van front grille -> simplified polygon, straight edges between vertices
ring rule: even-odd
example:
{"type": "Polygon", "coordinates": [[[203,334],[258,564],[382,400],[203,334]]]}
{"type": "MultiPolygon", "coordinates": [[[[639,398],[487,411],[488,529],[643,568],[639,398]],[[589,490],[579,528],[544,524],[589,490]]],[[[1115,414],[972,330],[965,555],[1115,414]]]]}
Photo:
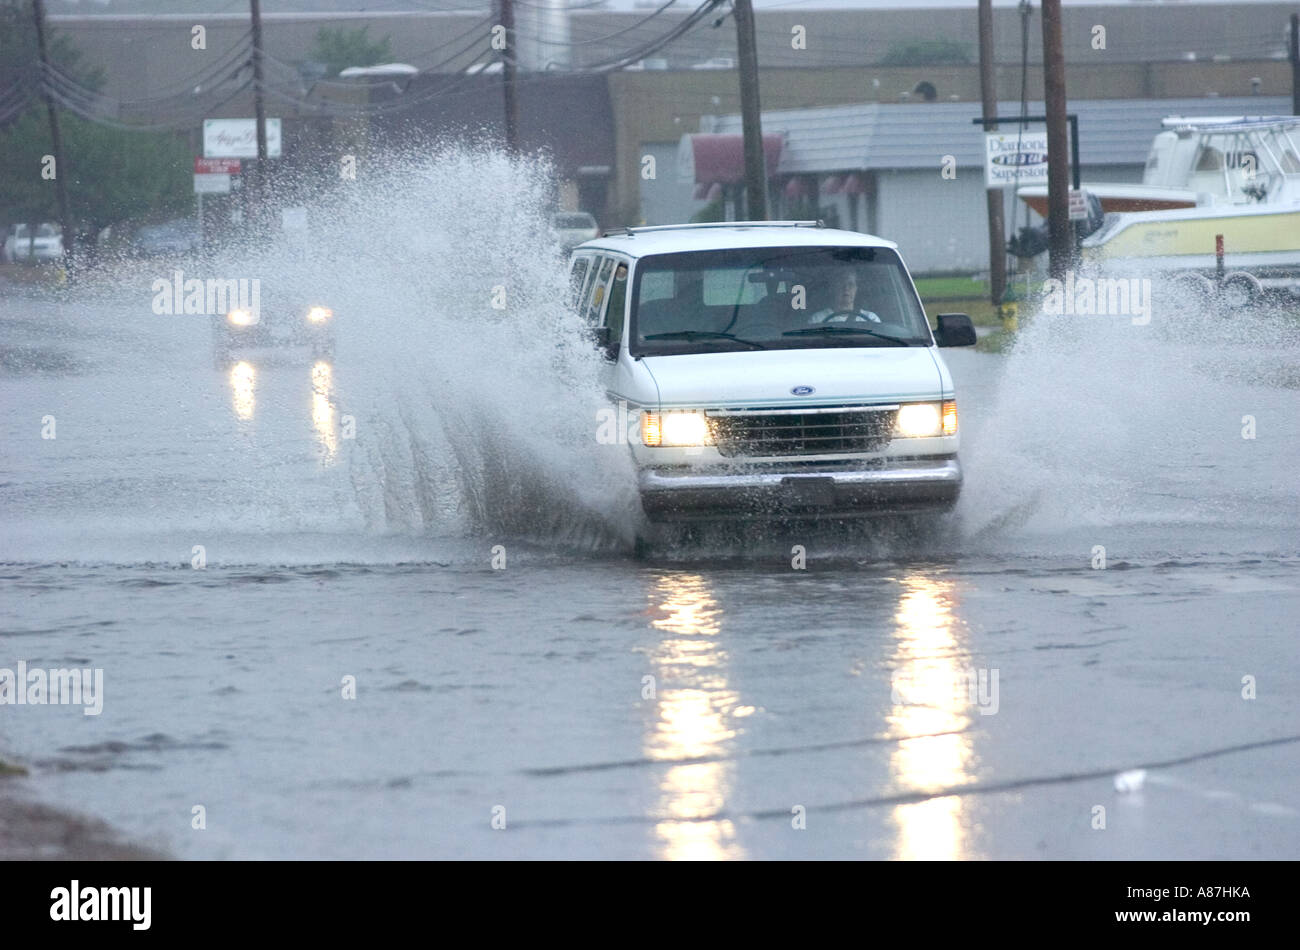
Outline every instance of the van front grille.
{"type": "Polygon", "coordinates": [[[725,457],[756,457],[877,452],[889,444],[895,425],[897,408],[884,409],[853,409],[826,411],[722,414],[709,416],[708,420],[712,436],[720,454],[725,457]]]}

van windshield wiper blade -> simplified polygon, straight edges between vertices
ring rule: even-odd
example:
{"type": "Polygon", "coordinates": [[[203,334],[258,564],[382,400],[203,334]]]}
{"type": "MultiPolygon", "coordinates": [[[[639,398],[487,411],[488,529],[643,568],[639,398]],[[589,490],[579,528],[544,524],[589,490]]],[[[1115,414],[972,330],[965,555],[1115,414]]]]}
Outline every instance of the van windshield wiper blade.
{"type": "Polygon", "coordinates": [[[781,335],[785,336],[818,335],[853,334],[862,334],[888,341],[896,345],[907,346],[912,344],[907,340],[880,333],[864,328],[835,325],[808,327],[787,331],[781,335]]]}
{"type": "Polygon", "coordinates": [[[644,337],[645,341],[675,339],[689,340],[702,339],[724,339],[751,346],[757,349],[766,349],[766,346],[755,341],[742,338],[727,332],[720,332],[689,330],[653,334],[644,337]]]}

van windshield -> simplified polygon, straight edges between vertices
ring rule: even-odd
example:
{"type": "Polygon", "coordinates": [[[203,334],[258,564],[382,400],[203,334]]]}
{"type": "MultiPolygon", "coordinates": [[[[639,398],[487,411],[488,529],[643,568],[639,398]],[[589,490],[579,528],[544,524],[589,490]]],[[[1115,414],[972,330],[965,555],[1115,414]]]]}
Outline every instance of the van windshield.
{"type": "Polygon", "coordinates": [[[635,356],[750,349],[801,349],[822,347],[932,345],[929,327],[900,257],[892,249],[867,247],[767,247],[687,252],[648,256],[637,261],[634,283],[630,351],[635,356]]]}

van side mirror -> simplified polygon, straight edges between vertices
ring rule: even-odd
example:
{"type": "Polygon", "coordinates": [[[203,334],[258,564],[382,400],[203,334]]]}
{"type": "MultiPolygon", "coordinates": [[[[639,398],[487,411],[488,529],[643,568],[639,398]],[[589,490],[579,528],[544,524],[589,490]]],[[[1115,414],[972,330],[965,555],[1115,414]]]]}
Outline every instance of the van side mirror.
{"type": "Polygon", "coordinates": [[[940,347],[971,346],[977,342],[977,337],[970,317],[964,313],[942,313],[937,315],[936,341],[940,347]]]}

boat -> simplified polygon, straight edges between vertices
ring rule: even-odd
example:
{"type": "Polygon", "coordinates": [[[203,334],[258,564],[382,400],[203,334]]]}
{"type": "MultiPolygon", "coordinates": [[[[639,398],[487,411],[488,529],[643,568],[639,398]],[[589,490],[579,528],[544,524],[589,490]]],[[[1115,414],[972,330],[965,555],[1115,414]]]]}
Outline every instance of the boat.
{"type": "MultiPolygon", "coordinates": [[[[1267,290],[1300,289],[1300,116],[1223,116],[1202,118],[1168,117],[1154,141],[1141,185],[1094,187],[1091,200],[1100,202],[1103,214],[1099,226],[1080,231],[1083,262],[1104,267],[1135,266],[1152,273],[1187,274],[1206,285],[1212,276],[1231,289],[1234,307],[1251,305],[1267,290]]],[[[1024,188],[1018,194],[1033,206],[1024,188]]]]}
{"type": "Polygon", "coordinates": [[[1228,269],[1252,273],[1263,286],[1291,286],[1300,276],[1300,199],[1285,205],[1278,203],[1230,204],[1152,212],[1139,212],[1107,215],[1102,227],[1082,241],[1083,259],[1099,263],[1138,260],[1154,271],[1217,271],[1220,252],[1228,269]]]}
{"type": "MultiPolygon", "coordinates": [[[[1162,131],[1155,136],[1147,158],[1141,183],[1083,183],[1082,188],[1098,197],[1103,213],[1125,213],[1174,210],[1226,203],[1248,203],[1260,200],[1261,193],[1271,190],[1276,179],[1286,180],[1300,174],[1300,154],[1296,148],[1296,133],[1300,128],[1300,116],[1253,116],[1185,117],[1173,116],[1162,119],[1162,131]]],[[[1039,215],[1047,216],[1047,188],[1043,184],[1018,188],[1017,195],[1039,215]]]]}

